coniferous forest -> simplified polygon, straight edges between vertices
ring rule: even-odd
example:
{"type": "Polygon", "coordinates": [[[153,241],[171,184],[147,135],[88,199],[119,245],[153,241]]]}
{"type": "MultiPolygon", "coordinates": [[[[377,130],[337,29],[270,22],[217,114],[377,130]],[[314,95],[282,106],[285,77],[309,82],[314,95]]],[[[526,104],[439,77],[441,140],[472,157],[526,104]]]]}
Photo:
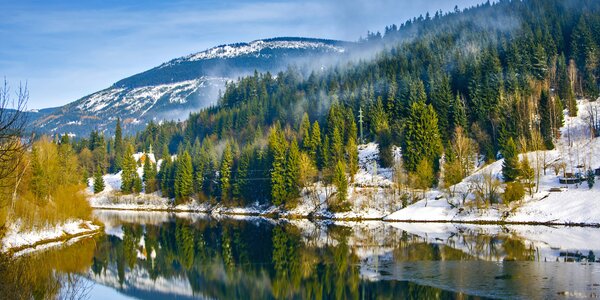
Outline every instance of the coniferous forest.
{"type": "Polygon", "coordinates": [[[506,157],[503,175],[508,183],[522,173],[516,154],[522,152],[553,148],[563,122],[563,109],[571,116],[577,115],[576,98],[596,99],[599,95],[600,55],[600,2],[584,0],[559,1],[526,0],[488,3],[462,11],[437,12],[387,27],[383,33],[371,33],[359,42],[364,46],[379,49],[372,58],[357,59],[344,65],[304,74],[293,66],[278,74],[258,73],[227,84],[216,105],[192,114],[183,122],[151,123],[134,137],[123,137],[119,122],[114,139],[94,131],[89,138],[73,141],[86,176],[123,170],[123,193],[158,191],[180,204],[193,197],[202,201],[232,205],[246,205],[255,202],[293,207],[303,188],[317,181],[335,186],[339,192],[330,208],[342,211],[347,208],[346,189],[357,169],[357,144],[378,142],[382,167],[394,167],[393,146],[402,148],[401,172],[405,174],[410,186],[425,189],[437,185],[442,175],[450,185],[459,182],[471,172],[471,160],[479,153],[487,162],[506,157]],[[147,164],[142,181],[135,175],[136,163],[131,157],[134,152],[149,152],[150,148],[162,165],[147,164]],[[359,110],[363,121],[359,123],[359,110]],[[440,166],[442,156],[445,167],[440,166]]]}
{"type": "MultiPolygon", "coordinates": [[[[450,11],[435,11],[387,27],[350,42],[305,38],[278,38],[221,46],[170,61],[61,107],[29,110],[27,83],[11,90],[6,80],[0,88],[0,298],[15,299],[195,298],[200,297],[266,299],[291,298],[517,298],[596,297],[600,241],[599,187],[600,164],[600,0],[501,0],[450,11]],[[210,71],[198,66],[222,64],[231,73],[241,61],[246,66],[265,60],[265,67],[291,61],[298,62],[272,72],[244,70],[239,78],[227,82],[210,107],[204,103],[228,78],[195,78],[210,71]],[[203,105],[181,121],[160,120],[156,111],[178,101],[185,105],[203,105]],[[80,128],[86,136],[66,132],[66,128],[80,128]],[[98,113],[106,106],[117,114],[98,113]],[[89,117],[94,123],[80,122],[89,117]]],[[[151,5],[149,10],[166,9],[164,28],[181,26],[181,2],[151,5]]],[[[129,34],[131,24],[149,25],[133,19],[116,26],[129,34]]],[[[104,12],[114,18],[124,16],[116,9],[104,12]]],[[[260,12],[259,22],[272,22],[260,12]]]]}

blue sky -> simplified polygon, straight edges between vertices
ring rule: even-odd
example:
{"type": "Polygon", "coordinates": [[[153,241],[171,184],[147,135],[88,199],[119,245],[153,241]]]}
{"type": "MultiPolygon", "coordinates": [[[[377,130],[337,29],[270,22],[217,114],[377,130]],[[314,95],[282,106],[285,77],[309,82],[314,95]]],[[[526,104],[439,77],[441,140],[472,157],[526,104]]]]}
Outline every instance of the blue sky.
{"type": "Polygon", "coordinates": [[[16,1],[0,0],[0,76],[6,77],[13,90],[21,82],[27,82],[30,94],[29,108],[42,108],[62,105],[104,88],[121,79],[151,68],[171,59],[206,49],[217,45],[280,36],[299,36],[349,40],[356,40],[368,31],[382,31],[385,25],[398,24],[414,16],[437,10],[450,11],[457,5],[461,8],[469,7],[483,1],[467,0],[432,0],[428,1],[406,0],[379,0],[239,1],[177,1],[87,0],[80,1],[22,0],[16,1]]]}

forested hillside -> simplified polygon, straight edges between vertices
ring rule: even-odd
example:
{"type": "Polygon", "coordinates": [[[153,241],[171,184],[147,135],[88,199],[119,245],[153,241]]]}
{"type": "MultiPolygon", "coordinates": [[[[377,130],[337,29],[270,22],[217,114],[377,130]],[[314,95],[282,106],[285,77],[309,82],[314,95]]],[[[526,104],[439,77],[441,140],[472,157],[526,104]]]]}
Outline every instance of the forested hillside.
{"type": "Polygon", "coordinates": [[[427,189],[445,179],[445,184],[457,183],[471,172],[479,153],[489,162],[503,156],[506,160],[504,176],[507,182],[515,180],[521,173],[517,156],[519,152],[553,148],[563,122],[563,109],[571,116],[577,115],[576,98],[598,98],[600,67],[600,2],[589,0],[556,1],[526,0],[489,3],[463,11],[437,12],[387,27],[383,33],[370,34],[362,43],[385,47],[371,59],[357,61],[303,76],[292,68],[278,74],[258,73],[227,85],[217,105],[192,114],[182,123],[150,124],[132,140],[123,139],[118,129],[115,139],[103,137],[95,131],[90,140],[80,140],[75,146],[87,163],[86,174],[113,172],[123,169],[125,192],[140,192],[142,187],[124,179],[135,172],[135,162],[128,161],[134,151],[147,151],[152,147],[162,160],[159,172],[157,166],[144,166],[152,176],[144,176],[146,192],[160,191],[178,203],[186,202],[190,197],[205,201],[244,206],[256,202],[293,207],[304,188],[317,181],[337,187],[336,197],[328,204],[333,211],[347,210],[346,190],[358,168],[357,144],[373,141],[379,143],[381,166],[394,168],[412,187],[427,189]],[[392,145],[401,146],[402,162],[393,162],[392,145]]]}

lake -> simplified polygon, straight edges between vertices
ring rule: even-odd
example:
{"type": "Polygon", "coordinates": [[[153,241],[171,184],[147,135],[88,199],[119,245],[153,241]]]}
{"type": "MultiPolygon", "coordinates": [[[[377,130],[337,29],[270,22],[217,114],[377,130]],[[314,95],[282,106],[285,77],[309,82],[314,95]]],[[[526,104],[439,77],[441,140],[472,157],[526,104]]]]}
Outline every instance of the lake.
{"type": "Polygon", "coordinates": [[[518,299],[561,298],[565,299],[599,297],[600,289],[600,257],[600,229],[589,227],[561,227],[510,225],[504,226],[439,223],[333,222],[301,220],[274,220],[256,217],[215,217],[197,214],[174,214],[162,212],[133,212],[97,210],[94,215],[106,225],[104,234],[80,240],[46,251],[22,256],[16,260],[0,262],[1,291],[6,299],[21,296],[39,298],[90,299],[259,299],[282,298],[313,299],[472,299],[505,298],[518,299]]]}

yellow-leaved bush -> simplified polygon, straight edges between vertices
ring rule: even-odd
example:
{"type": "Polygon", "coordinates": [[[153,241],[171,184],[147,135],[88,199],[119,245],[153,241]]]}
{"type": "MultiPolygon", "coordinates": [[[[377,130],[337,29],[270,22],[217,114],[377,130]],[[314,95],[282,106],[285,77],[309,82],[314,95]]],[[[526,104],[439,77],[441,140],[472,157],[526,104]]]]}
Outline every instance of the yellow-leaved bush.
{"type": "Polygon", "coordinates": [[[2,197],[8,197],[3,214],[6,223],[18,222],[23,230],[46,227],[62,223],[70,219],[90,219],[91,209],[85,197],[84,190],[85,186],[81,182],[82,175],[77,156],[69,143],[59,144],[50,141],[47,137],[43,137],[34,143],[30,150],[18,161],[19,165],[13,179],[7,183],[2,197]],[[10,189],[14,192],[6,192],[10,189]]]}

